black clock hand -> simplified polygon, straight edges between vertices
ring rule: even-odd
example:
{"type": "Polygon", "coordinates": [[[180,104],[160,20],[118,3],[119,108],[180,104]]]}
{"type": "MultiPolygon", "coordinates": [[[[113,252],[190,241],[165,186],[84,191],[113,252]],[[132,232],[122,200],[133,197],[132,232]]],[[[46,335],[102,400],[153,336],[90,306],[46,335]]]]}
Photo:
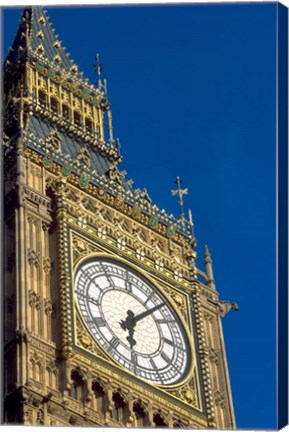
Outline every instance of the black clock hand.
{"type": "Polygon", "coordinates": [[[134,312],[130,310],[127,311],[127,316],[125,320],[121,320],[120,325],[122,329],[127,330],[129,331],[129,335],[127,339],[130,344],[131,350],[136,343],[137,342],[133,339],[135,324],[140,320],[151,314],[165,305],[165,303],[162,303],[158,305],[135,316],[134,312]]]}
{"type": "Polygon", "coordinates": [[[120,325],[122,329],[127,330],[128,330],[129,334],[130,335],[126,338],[130,344],[130,348],[133,349],[133,347],[136,343],[136,342],[133,338],[134,332],[134,328],[136,324],[134,320],[135,314],[130,310],[127,311],[127,316],[125,320],[121,320],[120,325]]]}
{"type": "Polygon", "coordinates": [[[134,317],[134,322],[136,323],[140,320],[151,314],[162,307],[167,303],[164,302],[152,308],[141,313],[134,317]]]}

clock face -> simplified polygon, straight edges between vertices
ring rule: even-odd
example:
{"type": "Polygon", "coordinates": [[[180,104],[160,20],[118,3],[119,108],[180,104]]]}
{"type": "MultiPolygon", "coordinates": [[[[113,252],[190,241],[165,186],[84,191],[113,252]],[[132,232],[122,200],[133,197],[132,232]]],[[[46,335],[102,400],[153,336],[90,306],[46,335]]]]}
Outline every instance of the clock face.
{"type": "Polygon", "coordinates": [[[146,280],[135,271],[118,262],[97,258],[78,266],[75,277],[75,291],[77,303],[82,316],[92,335],[118,363],[134,374],[153,383],[164,385],[175,384],[182,380],[188,371],[191,354],[187,334],[178,316],[172,307],[151,283],[146,280]]]}

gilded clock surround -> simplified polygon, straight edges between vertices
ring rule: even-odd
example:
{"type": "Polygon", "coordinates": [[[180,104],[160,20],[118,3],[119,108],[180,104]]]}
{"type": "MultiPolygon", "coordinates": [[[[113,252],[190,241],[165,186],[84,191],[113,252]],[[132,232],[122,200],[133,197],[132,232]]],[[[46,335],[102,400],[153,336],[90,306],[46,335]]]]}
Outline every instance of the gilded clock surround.
{"type": "Polygon", "coordinates": [[[5,422],[28,425],[157,426],[229,429],[235,426],[221,320],[230,309],[236,309],[237,305],[219,300],[215,285],[209,249],[205,247],[205,272],[196,266],[196,243],[191,221],[169,215],[153,203],[146,190],[132,189],[133,181],[126,179],[126,172],[118,170],[121,159],[119,142],[113,137],[112,116],[106,92],[106,84],[102,81],[100,60],[97,55],[95,69],[98,75],[97,88],[84,79],[62,48],[62,44],[53,33],[45,11],[40,6],[25,9],[18,34],[5,62],[4,144],[5,164],[5,331],[4,339],[5,365],[5,422]],[[156,385],[139,378],[117,364],[105,350],[92,338],[75,305],[73,287],[75,269],[90,257],[106,257],[130,266],[153,284],[176,312],[190,337],[192,360],[189,372],[180,383],[168,386],[156,385]]]}

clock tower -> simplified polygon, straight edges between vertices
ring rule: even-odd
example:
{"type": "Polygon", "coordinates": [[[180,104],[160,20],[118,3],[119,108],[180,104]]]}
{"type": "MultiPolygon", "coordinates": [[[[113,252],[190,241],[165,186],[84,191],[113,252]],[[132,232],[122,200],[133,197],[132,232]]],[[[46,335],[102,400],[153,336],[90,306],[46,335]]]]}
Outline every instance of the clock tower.
{"type": "MultiPolygon", "coordinates": [[[[196,244],[191,217],[176,218],[154,205],[146,189],[134,189],[119,165],[122,159],[118,140],[114,139],[110,107],[101,73],[102,66],[97,55],[95,69],[98,75],[98,85],[94,86],[84,79],[61,45],[42,6],[25,8],[14,44],[10,49],[4,65],[4,131],[3,135],[5,160],[4,253],[5,290],[4,369],[4,422],[8,424],[150,427],[173,427],[235,429],[233,408],[221,321],[227,312],[238,306],[220,300],[215,285],[209,248],[205,248],[205,272],[198,269],[196,259],[196,244]]],[[[182,209],[181,180],[177,178],[176,194],[182,209]]]]}

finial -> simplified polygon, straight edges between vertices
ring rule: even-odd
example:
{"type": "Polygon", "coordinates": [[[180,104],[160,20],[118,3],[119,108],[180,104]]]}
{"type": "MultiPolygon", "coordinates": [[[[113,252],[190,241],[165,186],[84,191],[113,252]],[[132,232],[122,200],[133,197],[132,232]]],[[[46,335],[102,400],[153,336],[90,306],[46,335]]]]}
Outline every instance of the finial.
{"type": "Polygon", "coordinates": [[[207,245],[205,245],[204,248],[204,252],[205,262],[212,262],[211,257],[211,255],[209,249],[207,245]]]}
{"type": "Polygon", "coordinates": [[[184,225],[185,222],[185,218],[183,204],[183,195],[187,195],[188,193],[188,188],[182,189],[180,188],[182,181],[180,178],[181,177],[177,177],[175,181],[176,186],[177,184],[178,189],[174,190],[171,190],[172,195],[174,196],[178,195],[179,201],[178,199],[179,206],[180,204],[181,218],[181,219],[184,225]]]}
{"type": "Polygon", "coordinates": [[[103,66],[100,60],[100,55],[98,54],[97,53],[95,57],[96,61],[96,64],[94,65],[94,69],[97,74],[98,78],[98,85],[99,89],[100,89],[102,85],[101,78],[101,73],[103,69],[103,66]]]}

